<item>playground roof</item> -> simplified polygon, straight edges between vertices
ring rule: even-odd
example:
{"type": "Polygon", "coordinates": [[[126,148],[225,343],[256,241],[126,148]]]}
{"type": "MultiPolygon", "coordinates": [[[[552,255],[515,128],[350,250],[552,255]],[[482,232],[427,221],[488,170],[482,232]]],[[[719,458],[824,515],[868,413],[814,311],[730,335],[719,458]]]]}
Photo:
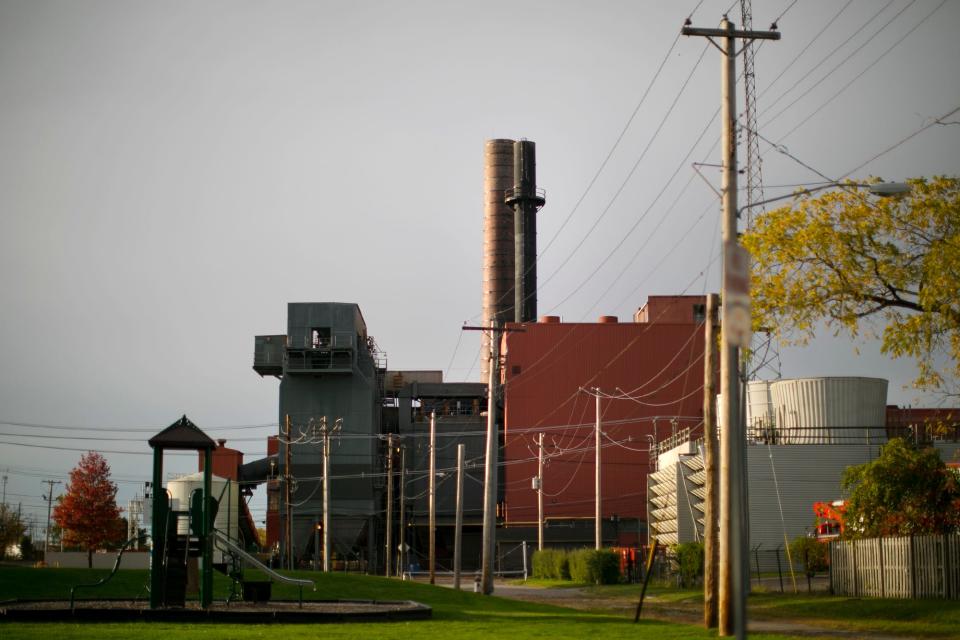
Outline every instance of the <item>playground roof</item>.
{"type": "Polygon", "coordinates": [[[217,448],[216,443],[184,415],[179,420],[149,439],[148,443],[152,448],[173,449],[204,450],[217,448]]]}

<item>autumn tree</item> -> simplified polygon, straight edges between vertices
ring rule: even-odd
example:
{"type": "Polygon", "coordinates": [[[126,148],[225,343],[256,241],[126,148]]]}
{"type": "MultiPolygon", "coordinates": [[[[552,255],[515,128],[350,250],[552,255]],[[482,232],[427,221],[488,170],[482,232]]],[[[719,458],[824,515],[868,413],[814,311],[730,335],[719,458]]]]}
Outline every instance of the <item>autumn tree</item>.
{"type": "Polygon", "coordinates": [[[21,539],[26,529],[22,520],[17,512],[12,509],[6,504],[0,502],[0,559],[5,558],[9,548],[21,541],[21,539]]]}
{"type": "Polygon", "coordinates": [[[843,488],[848,494],[846,505],[844,533],[845,537],[871,537],[895,535],[930,534],[960,532],[960,483],[955,472],[948,468],[934,448],[918,449],[903,438],[894,438],[881,447],[880,455],[871,462],[847,468],[842,479],[843,488]]]}
{"type": "Polygon", "coordinates": [[[99,453],[89,452],[82,456],[78,464],[70,473],[70,479],[62,499],[56,507],[53,514],[56,522],[63,530],[64,543],[68,545],[77,545],[88,551],[88,567],[92,568],[92,557],[93,551],[115,540],[118,534],[117,522],[120,512],[116,503],[117,486],[110,480],[110,469],[105,459],[99,453]]]}
{"type": "Polygon", "coordinates": [[[802,344],[812,337],[820,320],[836,333],[847,332],[854,337],[878,324],[883,326],[881,351],[891,356],[913,358],[918,364],[917,388],[955,393],[960,374],[960,179],[953,177],[909,180],[911,191],[904,196],[873,197],[865,189],[849,185],[818,196],[799,195],[792,205],[758,215],[751,230],[743,236],[743,245],[752,253],[752,304],[755,327],[773,331],[786,341],[802,344]]]}

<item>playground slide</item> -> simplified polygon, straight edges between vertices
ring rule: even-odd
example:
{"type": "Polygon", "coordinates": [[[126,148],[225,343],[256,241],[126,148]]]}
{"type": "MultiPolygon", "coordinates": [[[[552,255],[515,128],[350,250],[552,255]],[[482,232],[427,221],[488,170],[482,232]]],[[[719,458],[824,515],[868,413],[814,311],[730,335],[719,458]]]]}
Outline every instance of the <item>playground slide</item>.
{"type": "Polygon", "coordinates": [[[291,578],[278,573],[264,564],[252,555],[233,542],[219,530],[214,529],[213,533],[213,537],[215,544],[221,544],[240,557],[246,562],[271,577],[273,580],[302,587],[309,586],[315,591],[317,587],[312,580],[291,578]]]}

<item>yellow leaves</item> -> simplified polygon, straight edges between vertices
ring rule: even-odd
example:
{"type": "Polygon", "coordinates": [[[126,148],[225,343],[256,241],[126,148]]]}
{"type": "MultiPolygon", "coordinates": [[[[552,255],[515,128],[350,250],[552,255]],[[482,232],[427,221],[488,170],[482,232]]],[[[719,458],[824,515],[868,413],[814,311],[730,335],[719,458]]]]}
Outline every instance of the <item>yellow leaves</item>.
{"type": "Polygon", "coordinates": [[[751,280],[755,326],[773,328],[782,339],[790,335],[791,342],[802,342],[811,337],[818,321],[823,320],[834,330],[857,336],[862,321],[885,321],[882,349],[894,357],[906,356],[916,359],[921,369],[917,383],[929,388],[943,384],[944,378],[934,365],[936,355],[947,353],[951,375],[960,376],[960,181],[956,176],[909,180],[913,192],[903,197],[875,197],[851,185],[813,197],[801,195],[792,205],[757,216],[752,230],[743,237],[743,243],[754,258],[751,280]]]}

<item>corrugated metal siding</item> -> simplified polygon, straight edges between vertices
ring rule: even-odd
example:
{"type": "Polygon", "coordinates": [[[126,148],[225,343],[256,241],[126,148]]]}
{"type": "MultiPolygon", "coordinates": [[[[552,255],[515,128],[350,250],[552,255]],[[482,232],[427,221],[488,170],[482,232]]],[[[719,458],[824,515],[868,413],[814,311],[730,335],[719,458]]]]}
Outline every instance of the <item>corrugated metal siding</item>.
{"type": "Polygon", "coordinates": [[[643,406],[627,400],[603,400],[604,443],[602,466],[603,517],[646,517],[645,475],[649,472],[648,435],[669,436],[672,430],[670,417],[681,416],[676,428],[693,427],[702,420],[702,395],[695,391],[702,386],[702,328],[695,325],[583,324],[530,324],[523,325],[524,332],[509,333],[504,341],[505,453],[505,495],[508,523],[534,522],[537,514],[536,493],[530,487],[530,478],[536,475],[537,427],[545,427],[547,452],[567,452],[549,459],[544,470],[545,513],[547,518],[593,518],[594,493],[594,459],[593,446],[594,398],[577,390],[582,386],[598,386],[609,393],[619,388],[629,392],[639,387],[645,403],[661,406],[643,406]],[[584,423],[584,427],[552,430],[548,427],[584,423]],[[659,416],[655,424],[650,418],[659,416]]]}
{"type": "Polygon", "coordinates": [[[855,377],[829,377],[783,380],[771,383],[771,394],[775,408],[779,443],[787,444],[844,443],[853,439],[864,440],[864,433],[850,432],[852,427],[870,428],[869,437],[878,439],[885,437],[887,381],[882,379],[855,377]]]}
{"type": "MultiPolygon", "coordinates": [[[[785,546],[784,537],[789,541],[808,532],[814,525],[813,503],[841,498],[840,480],[843,472],[848,466],[866,463],[877,456],[879,446],[863,445],[786,445],[754,446],[747,449],[750,515],[750,548],[760,545],[761,570],[769,571],[776,570],[776,556],[772,551],[785,546]],[[779,485],[779,501],[774,480],[774,474],[779,485]],[[781,523],[781,506],[784,518],[781,523]]],[[[751,560],[751,567],[755,561],[755,555],[751,560]]]]}

